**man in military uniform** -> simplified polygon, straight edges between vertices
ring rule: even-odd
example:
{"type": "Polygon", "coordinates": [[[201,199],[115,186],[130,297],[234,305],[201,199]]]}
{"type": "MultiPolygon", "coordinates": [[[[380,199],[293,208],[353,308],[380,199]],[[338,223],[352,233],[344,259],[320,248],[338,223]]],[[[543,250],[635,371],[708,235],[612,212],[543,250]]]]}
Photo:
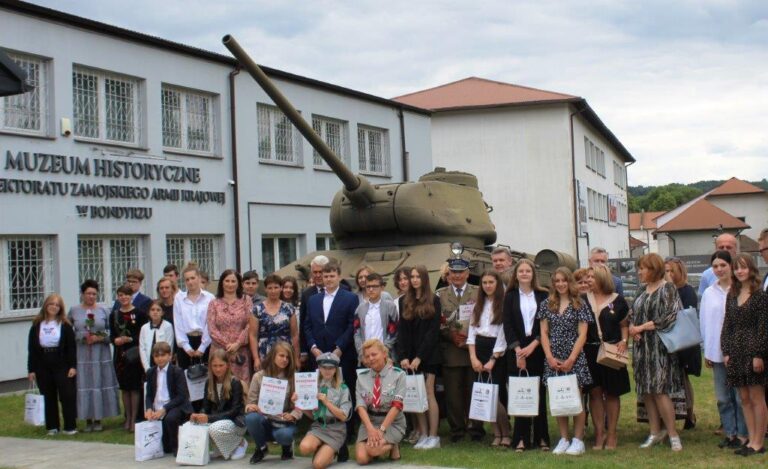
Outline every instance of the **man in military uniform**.
{"type": "Polygon", "coordinates": [[[483,438],[484,432],[481,422],[468,421],[471,391],[475,376],[472,369],[466,342],[472,309],[477,299],[478,287],[467,283],[469,275],[469,262],[460,258],[448,259],[449,267],[448,278],[450,285],[440,289],[435,293],[440,297],[441,311],[441,339],[440,344],[443,357],[442,369],[448,418],[451,431],[451,442],[457,442],[464,438],[465,432],[469,433],[474,442],[483,438]]]}

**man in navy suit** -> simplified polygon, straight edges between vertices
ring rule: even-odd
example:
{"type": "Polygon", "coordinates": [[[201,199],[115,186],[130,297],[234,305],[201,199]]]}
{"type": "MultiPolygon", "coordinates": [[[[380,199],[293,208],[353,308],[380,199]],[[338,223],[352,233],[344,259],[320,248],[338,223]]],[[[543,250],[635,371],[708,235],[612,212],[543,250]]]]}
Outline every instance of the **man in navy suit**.
{"type": "MultiPolygon", "coordinates": [[[[126,273],[125,280],[125,284],[129,286],[133,290],[132,303],[138,311],[146,315],[148,314],[149,308],[152,302],[152,299],[140,292],[141,286],[145,277],[142,271],[138,269],[131,269],[126,273]]],[[[116,300],[113,306],[113,310],[121,308],[119,304],[116,300]]]]}
{"type": "MultiPolygon", "coordinates": [[[[350,391],[351,397],[355,395],[357,357],[353,337],[353,323],[359,300],[357,295],[340,287],[341,276],[340,267],[334,263],[327,263],[323,268],[323,282],[325,290],[323,294],[315,294],[310,297],[305,321],[302,325],[305,333],[305,339],[310,356],[308,367],[312,370],[317,368],[315,359],[323,353],[330,352],[335,354],[340,358],[343,377],[350,391]]],[[[352,436],[352,418],[348,423],[348,438],[352,436]]]]}

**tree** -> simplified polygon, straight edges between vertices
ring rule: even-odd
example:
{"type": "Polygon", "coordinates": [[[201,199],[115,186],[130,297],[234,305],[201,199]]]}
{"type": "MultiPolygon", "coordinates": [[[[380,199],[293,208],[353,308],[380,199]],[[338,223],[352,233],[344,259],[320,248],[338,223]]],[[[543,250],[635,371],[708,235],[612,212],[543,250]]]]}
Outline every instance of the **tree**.
{"type": "Polygon", "coordinates": [[[678,206],[675,196],[670,191],[664,191],[659,194],[650,204],[648,208],[650,212],[651,211],[667,211],[672,209],[678,206]]]}

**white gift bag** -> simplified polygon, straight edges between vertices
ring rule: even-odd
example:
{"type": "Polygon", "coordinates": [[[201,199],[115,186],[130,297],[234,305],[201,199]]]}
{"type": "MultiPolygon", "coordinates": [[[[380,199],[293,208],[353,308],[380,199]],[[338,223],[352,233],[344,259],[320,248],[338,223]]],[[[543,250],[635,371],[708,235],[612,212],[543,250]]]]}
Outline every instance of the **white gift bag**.
{"type": "Polygon", "coordinates": [[[146,421],[135,423],[135,461],[140,462],[163,457],[164,453],[162,441],[162,421],[146,421]]]}
{"type": "Polygon", "coordinates": [[[406,374],[406,386],[405,395],[403,401],[403,411],[411,413],[424,413],[428,408],[428,402],[426,390],[425,379],[423,374],[406,374]]]}
{"type": "Polygon", "coordinates": [[[489,373],[489,382],[482,382],[481,377],[473,384],[469,414],[469,419],[494,423],[496,419],[498,407],[498,385],[491,382],[491,378],[489,373]]]}
{"type": "Polygon", "coordinates": [[[258,405],[259,410],[262,414],[269,415],[278,415],[283,413],[289,382],[288,381],[269,377],[263,377],[259,394],[258,405]]]}
{"type": "Polygon", "coordinates": [[[190,379],[188,376],[188,370],[185,370],[185,376],[190,399],[190,403],[204,399],[205,395],[205,387],[207,380],[207,376],[195,379],[190,379]]]}
{"type": "Polygon", "coordinates": [[[178,429],[178,448],[176,460],[177,464],[202,466],[209,464],[209,442],[208,425],[201,425],[187,422],[178,429]]]}
{"type": "Polygon", "coordinates": [[[547,379],[547,383],[550,412],[552,416],[574,416],[580,414],[583,410],[581,394],[576,374],[569,374],[560,376],[552,376],[547,379]]]}
{"type": "Polygon", "coordinates": [[[539,385],[540,377],[536,376],[530,377],[526,369],[526,376],[510,376],[508,380],[508,401],[507,405],[508,415],[513,416],[534,417],[538,415],[539,409],[539,385]]]}
{"type": "Polygon", "coordinates": [[[24,421],[29,424],[35,426],[43,426],[45,423],[45,408],[44,397],[39,392],[36,382],[32,382],[29,391],[25,396],[25,404],[24,421]]]}

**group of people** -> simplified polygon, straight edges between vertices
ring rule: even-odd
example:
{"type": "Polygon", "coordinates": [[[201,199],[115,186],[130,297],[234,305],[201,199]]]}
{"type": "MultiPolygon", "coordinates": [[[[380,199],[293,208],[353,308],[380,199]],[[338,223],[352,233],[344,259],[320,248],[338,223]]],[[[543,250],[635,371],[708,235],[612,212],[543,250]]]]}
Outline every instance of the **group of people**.
{"type": "MultiPolygon", "coordinates": [[[[282,459],[291,459],[297,424],[305,416],[312,424],[298,446],[320,468],[349,458],[347,444],[354,442],[356,462],[365,464],[378,457],[400,458],[400,443],[410,443],[420,451],[441,447],[438,431],[442,399],[452,441],[485,439],[484,422],[468,419],[473,382],[492,382],[500,387],[491,447],[550,451],[546,382],[554,376],[574,375],[587,406],[577,416],[556,418],[560,438],[551,450],[552,454],[583,455],[587,409],[594,424],[594,450],[617,448],[620,397],[631,392],[628,367],[602,365],[600,356],[606,343],[620,355],[631,355],[638,405],[651,430],[640,448],[648,448],[668,439],[673,452],[683,449],[675,424],[677,396],[684,396],[687,429],[695,426],[692,388],[687,376],[701,373],[701,348],[668,354],[658,332],[674,328],[679,310],[698,304],[682,262],[647,253],[636,262],[641,288],[631,306],[623,296],[621,281],[606,267],[607,252],[597,247],[590,252],[590,267],[572,272],[564,266],[553,271],[549,290],[540,287],[536,264],[524,258],[514,262],[510,251],[502,246],[492,251],[493,269],[480,274],[475,285],[469,283],[469,263],[460,257],[448,259],[446,285],[433,291],[426,266],[403,267],[393,273],[395,296],[386,292],[384,278],[368,266],[360,266],[351,285],[342,279],[340,266],[323,255],[313,258],[309,286],[301,291],[295,277],[266,276],[261,297],[257,272],[223,271],[215,295],[205,290],[202,271],[193,263],[180,270],[169,264],[156,287],[156,301],[140,292],[144,276],[138,269],[129,271],[111,309],[98,303],[99,283],[87,279],[81,286],[81,303],[66,313],[62,298],[54,293],[46,299],[30,330],[28,370],[45,397],[47,433],[76,434],[76,419],[85,420],[85,431],[101,431],[103,418],[119,415],[120,393],[127,431],[133,431],[137,420],[162,420],[164,450],[176,452],[178,427],[187,420],[206,425],[217,456],[235,460],[246,456],[248,433],[256,444],[250,462],[259,463],[267,453],[267,442],[276,441],[282,448],[282,459]],[[509,376],[540,376],[538,415],[509,419],[506,407],[509,376]],[[317,409],[296,408],[295,372],[317,370],[317,409]],[[403,414],[406,374],[423,375],[427,410],[403,414]],[[276,380],[287,382],[282,412],[264,412],[258,396],[276,380]],[[190,400],[189,372],[207,365],[207,380],[198,400],[190,400]],[[61,400],[64,425],[60,426],[57,401],[61,400]],[[444,396],[437,394],[442,379],[444,396]],[[177,290],[180,278],[186,289],[177,290]]],[[[714,370],[716,396],[725,439],[720,445],[745,456],[762,453],[766,428],[765,371],[763,359],[768,352],[768,278],[760,280],[753,257],[736,253],[730,235],[719,236],[711,262],[714,279],[702,292],[700,317],[705,363],[714,370]]],[[[760,237],[761,254],[768,260],[768,229],[760,237]]]]}

